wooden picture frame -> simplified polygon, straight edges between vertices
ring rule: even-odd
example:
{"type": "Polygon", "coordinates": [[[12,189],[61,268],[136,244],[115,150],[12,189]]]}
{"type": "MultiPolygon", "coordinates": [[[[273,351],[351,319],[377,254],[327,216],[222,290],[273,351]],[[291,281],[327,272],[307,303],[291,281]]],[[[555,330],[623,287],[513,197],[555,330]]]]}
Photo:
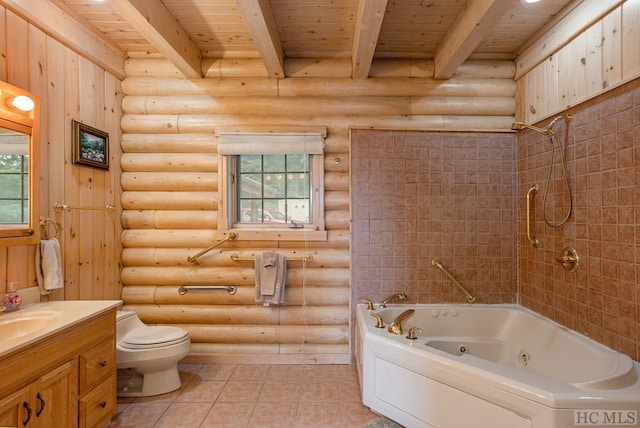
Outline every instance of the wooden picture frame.
{"type": "Polygon", "coordinates": [[[109,168],[109,137],[108,133],[79,122],[73,120],[72,125],[73,145],[72,147],[73,163],[108,170],[109,168]]]}

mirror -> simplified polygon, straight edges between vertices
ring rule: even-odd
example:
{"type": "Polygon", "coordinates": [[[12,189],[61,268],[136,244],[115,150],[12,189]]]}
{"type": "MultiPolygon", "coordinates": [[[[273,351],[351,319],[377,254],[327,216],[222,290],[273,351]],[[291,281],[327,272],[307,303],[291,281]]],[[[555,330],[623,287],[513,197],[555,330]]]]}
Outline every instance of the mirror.
{"type": "Polygon", "coordinates": [[[38,169],[39,159],[39,99],[31,93],[4,82],[0,81],[0,246],[36,244],[39,240],[38,205],[39,198],[38,189],[39,173],[38,169]]]}

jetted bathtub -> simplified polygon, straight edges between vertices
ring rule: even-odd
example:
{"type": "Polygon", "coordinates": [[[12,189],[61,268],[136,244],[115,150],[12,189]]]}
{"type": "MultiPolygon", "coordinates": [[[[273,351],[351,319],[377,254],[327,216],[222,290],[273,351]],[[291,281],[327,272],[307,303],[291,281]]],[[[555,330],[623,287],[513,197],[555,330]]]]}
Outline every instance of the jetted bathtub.
{"type": "Polygon", "coordinates": [[[356,354],[364,404],[374,411],[408,427],[546,428],[584,426],[640,426],[640,365],[629,357],[517,305],[392,305],[373,311],[382,316],[385,328],[377,328],[375,319],[363,304],[357,306],[356,354]],[[415,313],[403,323],[404,334],[396,335],[386,329],[397,316],[407,309],[414,309],[415,313]],[[407,339],[406,335],[411,326],[423,329],[415,340],[407,339]]]}

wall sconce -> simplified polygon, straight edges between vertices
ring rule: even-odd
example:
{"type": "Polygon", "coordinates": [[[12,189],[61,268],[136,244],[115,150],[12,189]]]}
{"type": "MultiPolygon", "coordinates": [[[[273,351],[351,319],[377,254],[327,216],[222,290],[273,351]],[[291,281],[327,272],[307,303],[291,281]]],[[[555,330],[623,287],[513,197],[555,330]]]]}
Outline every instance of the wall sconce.
{"type": "Polygon", "coordinates": [[[10,106],[22,111],[28,112],[34,109],[35,105],[34,101],[30,97],[23,95],[19,95],[7,101],[10,105],[10,106]]]}

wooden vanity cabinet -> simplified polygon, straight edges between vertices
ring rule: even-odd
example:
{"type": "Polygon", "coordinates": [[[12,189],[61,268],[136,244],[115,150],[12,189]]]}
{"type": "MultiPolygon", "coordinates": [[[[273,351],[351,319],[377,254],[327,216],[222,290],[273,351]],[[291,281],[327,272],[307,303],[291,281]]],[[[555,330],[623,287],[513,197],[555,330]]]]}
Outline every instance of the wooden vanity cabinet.
{"type": "Polygon", "coordinates": [[[54,335],[0,359],[0,427],[56,428],[99,427],[106,425],[116,412],[115,309],[84,321],[81,325],[73,326],[54,335]]]}

